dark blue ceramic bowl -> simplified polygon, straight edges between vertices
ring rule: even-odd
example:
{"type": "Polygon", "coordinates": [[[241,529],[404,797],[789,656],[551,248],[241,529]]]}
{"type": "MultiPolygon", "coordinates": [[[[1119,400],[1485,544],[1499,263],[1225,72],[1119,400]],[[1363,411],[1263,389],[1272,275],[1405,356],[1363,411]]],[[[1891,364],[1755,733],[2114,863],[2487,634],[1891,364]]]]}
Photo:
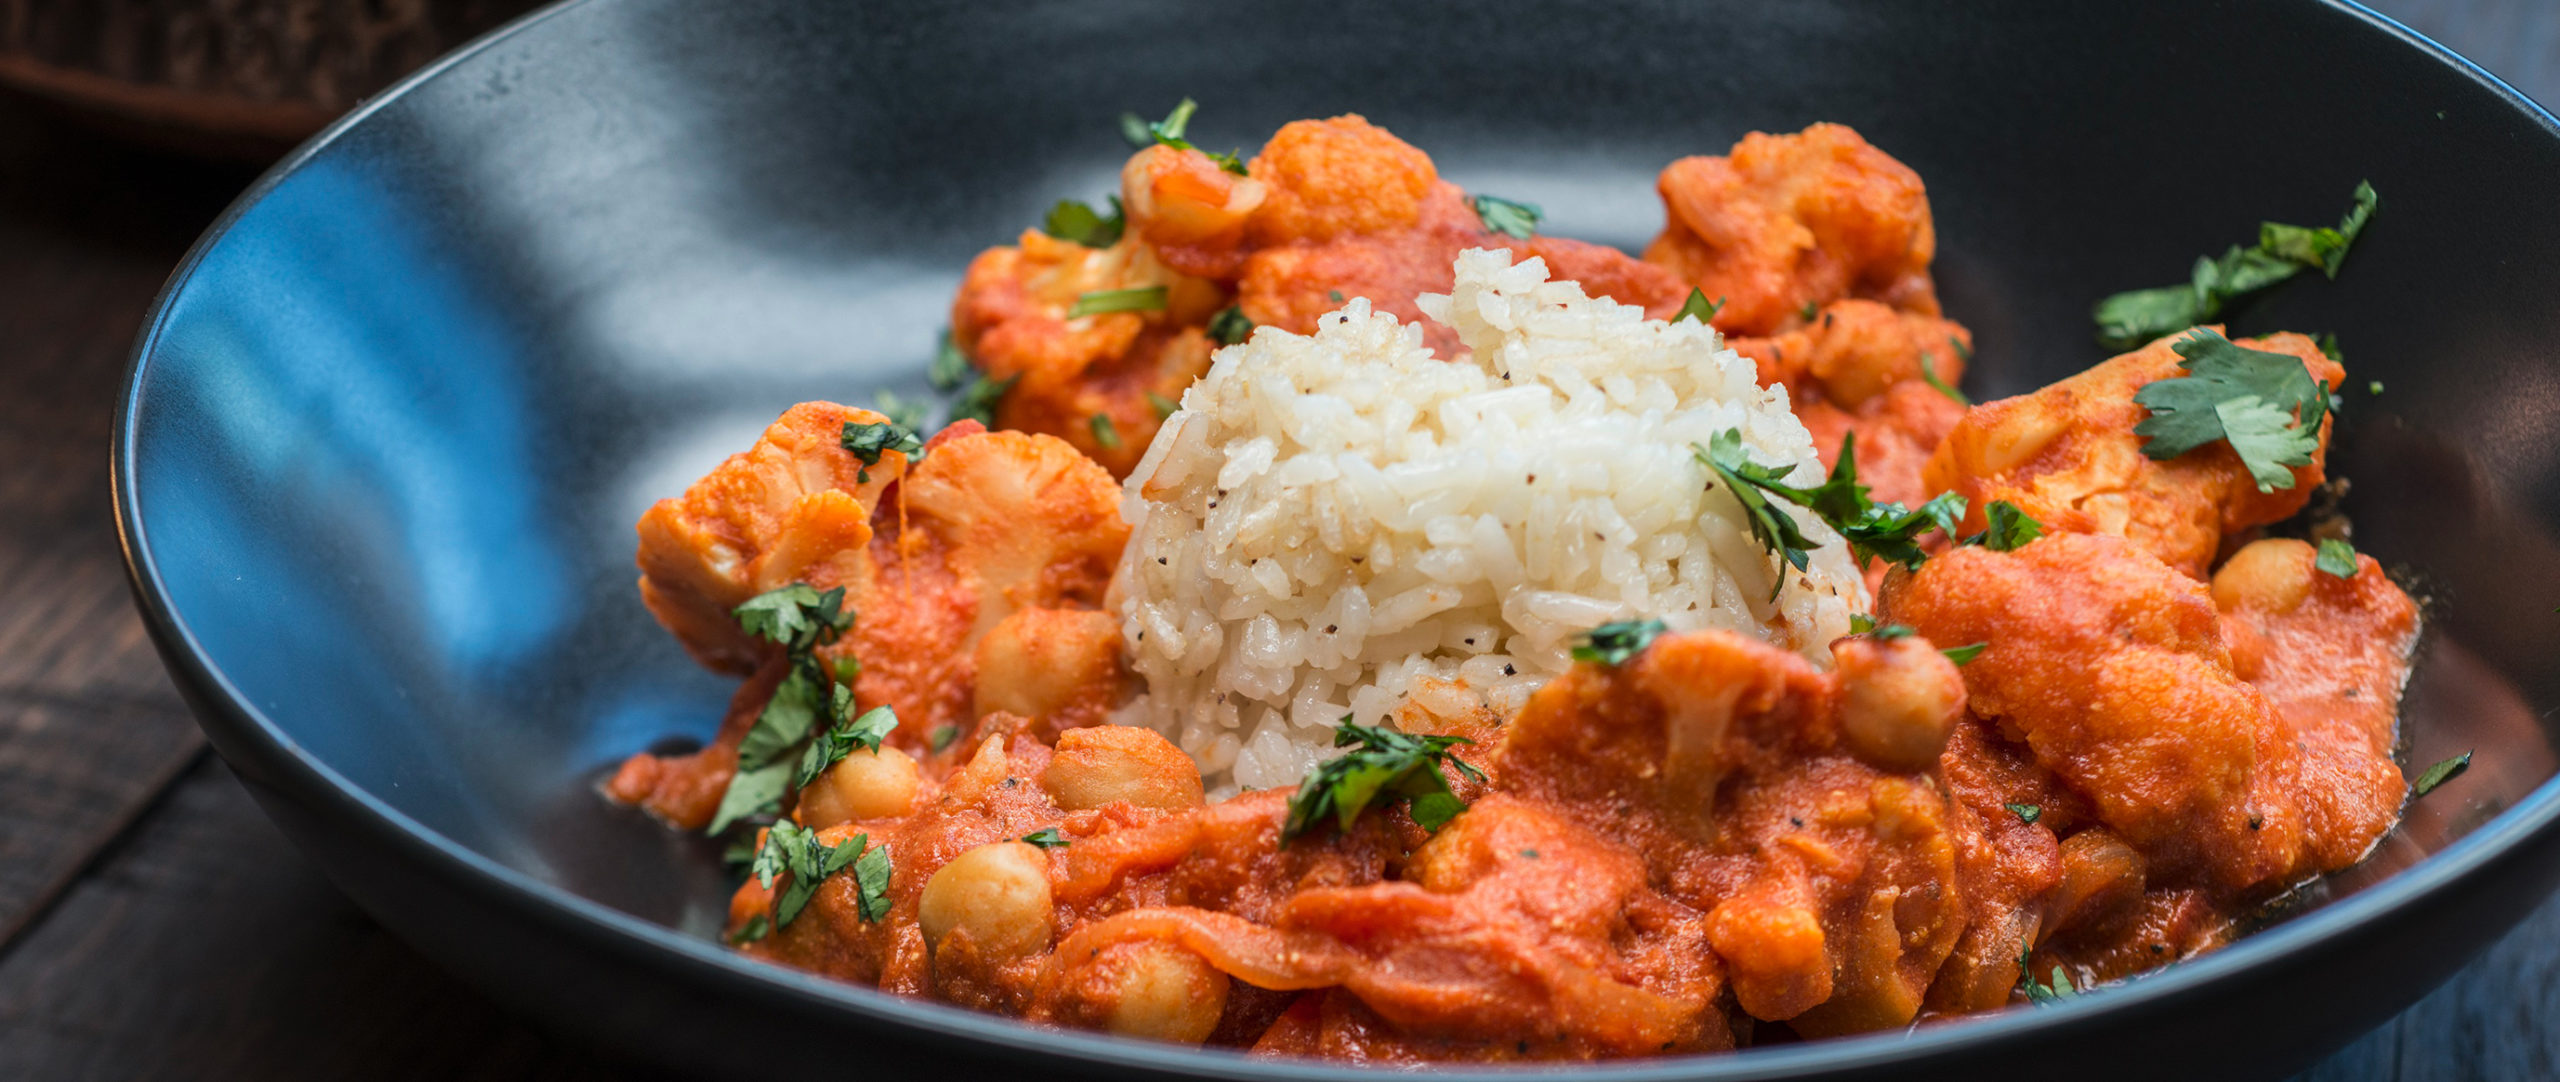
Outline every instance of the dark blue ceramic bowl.
{"type": "Polygon", "coordinates": [[[757,0],[594,0],[557,7],[477,44],[367,106],[273,170],[208,234],[173,277],[138,347],[114,449],[121,532],[141,610],[213,741],[289,835],[379,919],[509,1004],[644,1059],[721,1073],[988,1068],[1133,1077],[1337,1077],[1355,1072],[1029,1028],[746,962],[712,942],[727,889],[714,852],[598,799],[597,777],[634,748],[713,729],[728,683],[693,667],[637,603],[631,523],[798,400],[923,391],[922,373],[960,268],[1061,198],[1106,192],[1122,153],[1113,118],[1199,97],[1194,139],[1248,146],[1287,118],[1359,110],[1425,148],[1463,185],[1545,204],[1558,233],[1639,246],[1659,224],[1651,177],[1677,155],[1720,151],[1744,131],[1844,120],[1921,171],[1933,189],[1946,306],[1979,333],[1976,393],[2015,393],[2095,362],[2086,310],[2100,294],[2167,281],[2265,219],[2323,222],[2369,177],[2386,203],[2338,281],[2299,281],[2235,315],[2235,329],[2336,331],[2355,372],[2333,463],[2352,480],[2357,539],[2431,598],[2432,630],[2406,718],[2410,763],[2477,747],[2478,766],[2422,803],[2376,857],[2233,949],[2071,1003],[1898,1033],[1582,1071],[1622,1078],[1983,1077],[2061,1070],[2091,1078],[2259,1076],[2303,1063],[2409,1004],[2532,906],[2560,872],[2551,712],[2560,702],[2560,231],[2560,133],[2551,117],[2459,58],[2360,8],[2324,2],[1646,3],[1407,5],[1300,2],[885,5],[757,0]]]}

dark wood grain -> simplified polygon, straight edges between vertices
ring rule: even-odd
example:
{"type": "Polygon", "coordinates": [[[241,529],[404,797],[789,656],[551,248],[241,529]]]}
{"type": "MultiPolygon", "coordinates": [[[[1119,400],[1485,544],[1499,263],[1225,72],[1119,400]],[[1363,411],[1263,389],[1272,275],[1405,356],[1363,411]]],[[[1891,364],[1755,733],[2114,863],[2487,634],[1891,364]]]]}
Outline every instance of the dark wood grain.
{"type": "MultiPolygon", "coordinates": [[[[637,1078],[639,1073],[517,1021],[386,934],[307,867],[204,748],[152,655],[124,592],[105,489],[106,439],[123,358],[152,295],[188,242],[248,178],[244,172],[114,149],[88,136],[35,123],[22,104],[0,99],[0,1078],[472,1078],[502,1080],[637,1078]]],[[[2441,989],[2294,1082],[2516,1082],[2560,1078],[2560,899],[2554,899],[2441,989]]],[[[2560,101],[2560,3],[2553,0],[2380,0],[2375,7],[2469,55],[2542,102],[2560,101]]]]}

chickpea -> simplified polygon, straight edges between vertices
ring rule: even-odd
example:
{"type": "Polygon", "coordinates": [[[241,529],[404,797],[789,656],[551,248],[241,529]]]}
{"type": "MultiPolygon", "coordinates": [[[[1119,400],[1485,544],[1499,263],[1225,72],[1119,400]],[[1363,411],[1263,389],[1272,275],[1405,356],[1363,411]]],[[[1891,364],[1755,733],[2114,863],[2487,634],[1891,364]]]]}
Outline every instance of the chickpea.
{"type": "Polygon", "coordinates": [[[1906,772],[1924,771],[1937,761],[1966,700],[1963,680],[1953,664],[1925,639],[1913,637],[1892,640],[1846,639],[1834,644],[1834,659],[1842,690],[1839,711],[1842,734],[1853,754],[1881,769],[1906,772]]]}
{"type": "Polygon", "coordinates": [[[895,747],[883,747],[876,752],[858,748],[824,772],[801,792],[797,818],[808,827],[815,829],[860,820],[897,817],[909,814],[920,786],[919,766],[911,756],[895,747]]]}
{"type": "Polygon", "coordinates": [[[1167,739],[1150,729],[1127,726],[1108,725],[1068,730],[1060,734],[1053,757],[1042,777],[1042,784],[1061,808],[1072,811],[1093,809],[1118,800],[1149,808],[1176,809],[1200,806],[1204,801],[1202,783],[1196,764],[1167,739]]]}
{"type": "Polygon", "coordinates": [[[2264,539],[2240,548],[2211,579],[2211,592],[2218,608],[2227,611],[2244,608],[2271,614],[2289,614],[2305,600],[2313,584],[2316,550],[2306,542],[2289,539],[2264,539]]]}
{"type": "Polygon", "coordinates": [[[928,879],[919,897],[918,919],[929,948],[938,951],[953,934],[965,932],[976,956],[993,962],[1032,954],[1047,946],[1053,933],[1053,904],[1045,854],[1029,844],[1008,841],[977,846],[946,864],[928,879]]]}
{"type": "Polygon", "coordinates": [[[1223,1013],[1230,988],[1229,979],[1197,954],[1176,944],[1160,941],[1139,941],[1110,948],[1099,961],[1116,995],[1102,1011],[1102,1028],[1116,1034],[1195,1044],[1210,1036],[1223,1013]]]}

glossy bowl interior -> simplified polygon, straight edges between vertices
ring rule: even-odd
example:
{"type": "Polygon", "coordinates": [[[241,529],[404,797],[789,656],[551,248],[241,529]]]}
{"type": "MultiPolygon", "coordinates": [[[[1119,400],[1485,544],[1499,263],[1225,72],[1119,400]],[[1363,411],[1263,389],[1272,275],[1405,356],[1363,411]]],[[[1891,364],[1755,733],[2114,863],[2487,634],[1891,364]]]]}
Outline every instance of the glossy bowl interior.
{"type": "Polygon", "coordinates": [[[728,887],[709,842],[670,834],[595,795],[598,777],[635,748],[712,731],[730,684],[691,665],[637,603],[631,523],[802,399],[926,394],[922,374],[962,265],[1066,197],[1098,198],[1125,154],[1113,118],[1199,97],[1194,140],[1249,148],[1286,119],[1358,110],[1424,148],[1464,187],[1542,203],[1553,233],[1640,247],[1661,222],[1652,175],[1675,156],[1721,152],[1742,132],[1842,120],[1921,172],[1934,197],[1945,305],[1977,332],[1976,397],[2018,392],[2099,361],[2086,310],[2103,293],[2178,280],[2194,256],[2249,237],[2260,218],[2325,223],[2369,177],[2385,203],[2338,281],[2306,276],[2232,316],[2234,331],[2336,331],[2352,371],[2331,471],[2351,477],[2356,539],[2428,598],[2431,626],[2405,724],[2411,764],[2478,748],[2473,770],[2422,803],[2369,863],[2316,888],[2291,917],[2223,953],[2069,1004],[1892,1034],[1598,1069],[1625,1077],[1970,1076],[2069,1055],[2080,1077],[2252,1074],[2304,1062],[2412,1001],[2535,903],[2560,869],[2551,710],[2560,704],[2560,305],[2560,217],[2547,212],[2560,141],[2552,118],[2463,62],[2367,12],[2330,3],[1647,3],[902,5],[594,0],[547,10],[406,83],[281,164],[211,232],[173,278],[139,347],[116,447],[120,524],[141,607],[212,738],[284,828],[360,902],[451,966],[524,1009],[653,1061],[734,1073],[862,1062],[953,1070],[987,1063],[1120,1076],[1314,1076],[1344,1071],[1032,1029],[745,962],[712,943],[728,887]]]}

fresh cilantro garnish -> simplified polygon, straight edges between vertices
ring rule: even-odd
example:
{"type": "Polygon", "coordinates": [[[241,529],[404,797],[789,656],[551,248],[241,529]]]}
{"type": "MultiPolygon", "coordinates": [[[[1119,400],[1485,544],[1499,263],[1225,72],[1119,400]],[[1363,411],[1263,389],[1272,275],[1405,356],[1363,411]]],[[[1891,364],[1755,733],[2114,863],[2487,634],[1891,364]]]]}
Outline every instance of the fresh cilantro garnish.
{"type": "Polygon", "coordinates": [[[1889,623],[1877,625],[1870,618],[1865,632],[1880,641],[1891,641],[1909,638],[1917,634],[1916,629],[1908,625],[1897,623],[1889,623]]]}
{"type": "Polygon", "coordinates": [[[2023,823],[2031,825],[2037,822],[2042,812],[2040,805],[2017,803],[2007,803],[2003,806],[2011,812],[2023,823]]]}
{"type": "Polygon", "coordinates": [[[2419,775],[2412,784],[2412,799],[2423,797],[2444,783],[2464,773],[2471,764],[2474,752],[2467,751],[2458,756],[2440,761],[2430,766],[2419,775]]]}
{"type": "Polygon", "coordinates": [[[2031,971],[2027,953],[2022,952],[2020,959],[2021,979],[2020,988],[2031,1002],[2039,1004],[2054,1004],[2073,997],[2078,994],[2062,966],[2056,966],[2052,969],[2049,983],[2039,984],[2031,971]]]}
{"type": "MultiPolygon", "coordinates": [[[[1925,383],[1960,406],[1971,407],[1970,398],[1937,375],[1933,369],[1931,354],[1923,350],[1919,355],[1920,375],[1925,383]]],[[[1952,338],[1949,340],[1960,345],[1960,341],[1952,338]]]]}
{"type": "Polygon", "coordinates": [[[765,938],[771,930],[768,918],[762,914],[757,914],[751,918],[726,940],[730,946],[737,946],[765,938]]]}
{"type": "Polygon", "coordinates": [[[2341,579],[2351,579],[2355,577],[2358,567],[2357,554],[2351,544],[2343,540],[2332,538],[2322,540],[2318,543],[2315,564],[2317,570],[2341,579]]]}
{"type": "Polygon", "coordinates": [[[946,723],[935,727],[927,734],[928,748],[934,752],[940,752],[951,746],[961,736],[961,727],[955,723],[946,723]]]}
{"type": "Polygon", "coordinates": [[[941,335],[935,356],[928,373],[929,381],[935,390],[947,394],[961,389],[970,379],[971,366],[966,355],[956,344],[947,328],[941,335]]]}
{"type": "Polygon", "coordinates": [[[1097,413],[1088,418],[1088,428],[1097,446],[1105,450],[1117,450],[1123,445],[1113,419],[1107,414],[1097,413]]]}
{"type": "Polygon", "coordinates": [[[815,655],[816,648],[834,642],[854,621],[854,612],[840,608],[845,590],[840,586],[821,593],[804,583],[796,583],[754,597],[733,610],[743,631],[783,646],[789,667],[739,744],[737,764],[707,832],[716,836],[737,821],[776,813],[793,777],[793,754],[817,727],[822,714],[831,713],[838,719],[851,708],[849,691],[831,680],[815,655]]]}
{"type": "Polygon", "coordinates": [[[2008,501],[1995,499],[1985,508],[1987,521],[1986,530],[1960,540],[1959,545],[1981,545],[1997,552],[2012,551],[2043,536],[2043,529],[2040,523],[2008,501]]]}
{"type": "Polygon", "coordinates": [[[1667,626],[1660,620],[1649,619],[1638,621],[1614,621],[1601,624],[1593,628],[1582,637],[1582,642],[1572,647],[1570,653],[1573,660],[1591,662],[1614,667],[1621,664],[1650,645],[1655,638],[1667,631],[1667,626]]]}
{"type": "Polygon", "coordinates": [[[1675,323],[1682,320],[1693,320],[1701,324],[1709,324],[1725,303],[1725,298],[1718,298],[1710,302],[1701,289],[1694,287],[1691,292],[1671,321],[1675,323]]]}
{"type": "Polygon", "coordinates": [[[1111,214],[1104,216],[1087,204],[1074,200],[1061,200],[1050,210],[1043,223],[1043,231],[1051,236],[1092,248],[1107,248],[1118,242],[1126,227],[1125,211],[1118,197],[1109,198],[1111,214]]]}
{"type": "Polygon", "coordinates": [[[997,380],[981,376],[969,385],[952,403],[948,423],[956,423],[963,420],[975,420],[991,429],[995,427],[995,410],[1005,394],[1020,377],[1018,375],[997,380]]]}
{"type": "Polygon", "coordinates": [[[1160,420],[1169,418],[1181,408],[1179,402],[1154,392],[1148,392],[1145,397],[1153,411],[1160,420]]]}
{"type": "Polygon", "coordinates": [[[1874,631],[1878,626],[1870,615],[1863,613],[1853,613],[1850,618],[1850,628],[1852,633],[1862,634],[1874,631]]]}
{"type": "Polygon", "coordinates": [[[1811,546],[1794,521],[1766,498],[1771,495],[1809,510],[1842,535],[1861,564],[1876,557],[1915,571],[1927,558],[1916,539],[1931,528],[1950,532],[1965,514],[1965,498],[1952,492],[1943,493],[1913,510],[1896,503],[1875,504],[1868,496],[1869,488],[1856,481],[1854,433],[1847,434],[1832,471],[1821,485],[1799,489],[1782,480],[1792,470],[1756,464],[1744,453],[1738,428],[1718,433],[1705,448],[1692,444],[1693,454],[1722,479],[1744,509],[1753,537],[1800,572],[1806,569],[1811,546]]]}
{"type": "Polygon", "coordinates": [[[2378,206],[2378,197],[2369,183],[2360,183],[2354,192],[2354,204],[2334,230],[2262,222],[2256,247],[2231,246],[2221,258],[2199,257],[2186,284],[2115,294],[2099,302],[2093,310],[2099,343],[2113,349],[2130,349],[2162,335],[2212,320],[2231,301],[2289,279],[2306,267],[2318,269],[2334,279],[2349,247],[2378,206]]]}
{"type": "Polygon", "coordinates": [[[886,737],[897,728],[898,720],[890,706],[877,706],[857,717],[850,717],[853,693],[847,685],[837,684],[834,689],[833,714],[838,720],[809,744],[800,759],[793,787],[803,789],[857,748],[877,752],[886,737]]]}
{"type": "Polygon", "coordinates": [[[869,483],[867,467],[876,466],[885,452],[896,451],[911,460],[922,457],[923,442],[910,427],[891,421],[883,423],[846,423],[841,430],[840,445],[858,459],[865,468],[858,472],[858,481],[869,483]]]}
{"type": "Polygon", "coordinates": [[[1166,306],[1167,288],[1162,285],[1112,290],[1092,291],[1081,293],[1065,315],[1070,319],[1104,313],[1163,310],[1166,306]]]}
{"type": "MultiPolygon", "coordinates": [[[[1165,120],[1145,125],[1133,114],[1124,113],[1121,122],[1123,135],[1133,146],[1144,147],[1151,143],[1179,150],[1200,150],[1185,137],[1188,121],[1197,107],[1195,100],[1185,97],[1168,115],[1165,120]]],[[[1236,151],[1218,152],[1200,151],[1227,172],[1237,175],[1245,175],[1249,172],[1236,151]]]]}
{"type": "Polygon", "coordinates": [[[1487,232],[1507,235],[1517,239],[1528,239],[1534,234],[1542,219],[1542,211],[1536,204],[1514,201],[1488,195],[1478,195],[1470,198],[1469,202],[1487,232]]]}
{"type": "Polygon", "coordinates": [[[1057,827],[1052,826],[1021,836],[1020,841],[1044,849],[1064,847],[1071,843],[1063,837],[1057,827]]]}
{"type": "Polygon", "coordinates": [[[768,831],[752,870],[760,886],[770,890],[779,876],[787,870],[793,881],[775,898],[772,928],[779,929],[793,922],[826,879],[850,867],[854,870],[857,889],[857,910],[862,919],[876,922],[888,913],[886,892],[892,867],[885,846],[871,846],[865,833],[831,846],[821,841],[818,831],[805,829],[786,819],[776,822],[768,831]]]}
{"type": "Polygon", "coordinates": [[[1816,301],[1808,299],[1798,311],[1800,321],[1809,324],[1816,318],[1819,308],[1816,301]]]}
{"type": "Polygon", "coordinates": [[[2384,393],[2384,383],[2380,380],[2371,380],[2368,385],[2368,393],[2372,395],[2378,396],[2384,393]]]}
{"type": "Polygon", "coordinates": [[[1329,299],[1332,303],[1339,304],[1344,303],[1346,299],[1343,293],[1338,289],[1329,289],[1328,294],[1329,299]]]}
{"type": "Polygon", "coordinates": [[[800,654],[830,643],[852,626],[855,614],[841,607],[846,590],[838,586],[822,593],[806,583],[794,583],[753,597],[732,611],[744,633],[782,645],[788,653],[800,654]]]}
{"type": "Polygon", "coordinates": [[[2326,390],[2293,355],[2243,348],[2209,329],[2200,329],[2172,344],[2189,375],[2156,381],[2141,388],[2133,398],[2153,414],[2135,426],[2134,433],[2148,438],[2142,453],[2158,461],[2173,458],[2220,438],[2230,444],[2262,492],[2294,487],[2295,477],[2288,467],[2309,465],[2319,448],[2319,427],[2329,406],[2326,390]]]}
{"type": "Polygon", "coordinates": [[[1255,325],[1241,310],[1240,306],[1232,305],[1215,314],[1206,326],[1205,332],[1210,339],[1222,345],[1234,345],[1245,341],[1250,335],[1255,325]]]}
{"type": "Polygon", "coordinates": [[[2336,335],[2330,332],[2324,332],[2315,338],[2315,343],[2323,355],[2333,362],[2343,365],[2343,354],[2336,335]]]}
{"type": "Polygon", "coordinates": [[[1941,653],[1957,666],[1966,665],[1980,655],[1987,647],[1987,641],[1962,646],[1942,649],[1941,653]]]}
{"type": "Polygon", "coordinates": [[[1321,763],[1308,774],[1291,800],[1279,838],[1284,847],[1296,837],[1328,824],[1345,831],[1372,805],[1386,806],[1399,799],[1407,800],[1411,818],[1427,830],[1436,830],[1466,807],[1454,793],[1439,766],[1444,761],[1469,779],[1482,780],[1483,774],[1448,750],[1455,745],[1473,743],[1463,737],[1407,734],[1391,728],[1360,726],[1345,714],[1336,732],[1333,746],[1354,748],[1343,756],[1321,763]]]}

